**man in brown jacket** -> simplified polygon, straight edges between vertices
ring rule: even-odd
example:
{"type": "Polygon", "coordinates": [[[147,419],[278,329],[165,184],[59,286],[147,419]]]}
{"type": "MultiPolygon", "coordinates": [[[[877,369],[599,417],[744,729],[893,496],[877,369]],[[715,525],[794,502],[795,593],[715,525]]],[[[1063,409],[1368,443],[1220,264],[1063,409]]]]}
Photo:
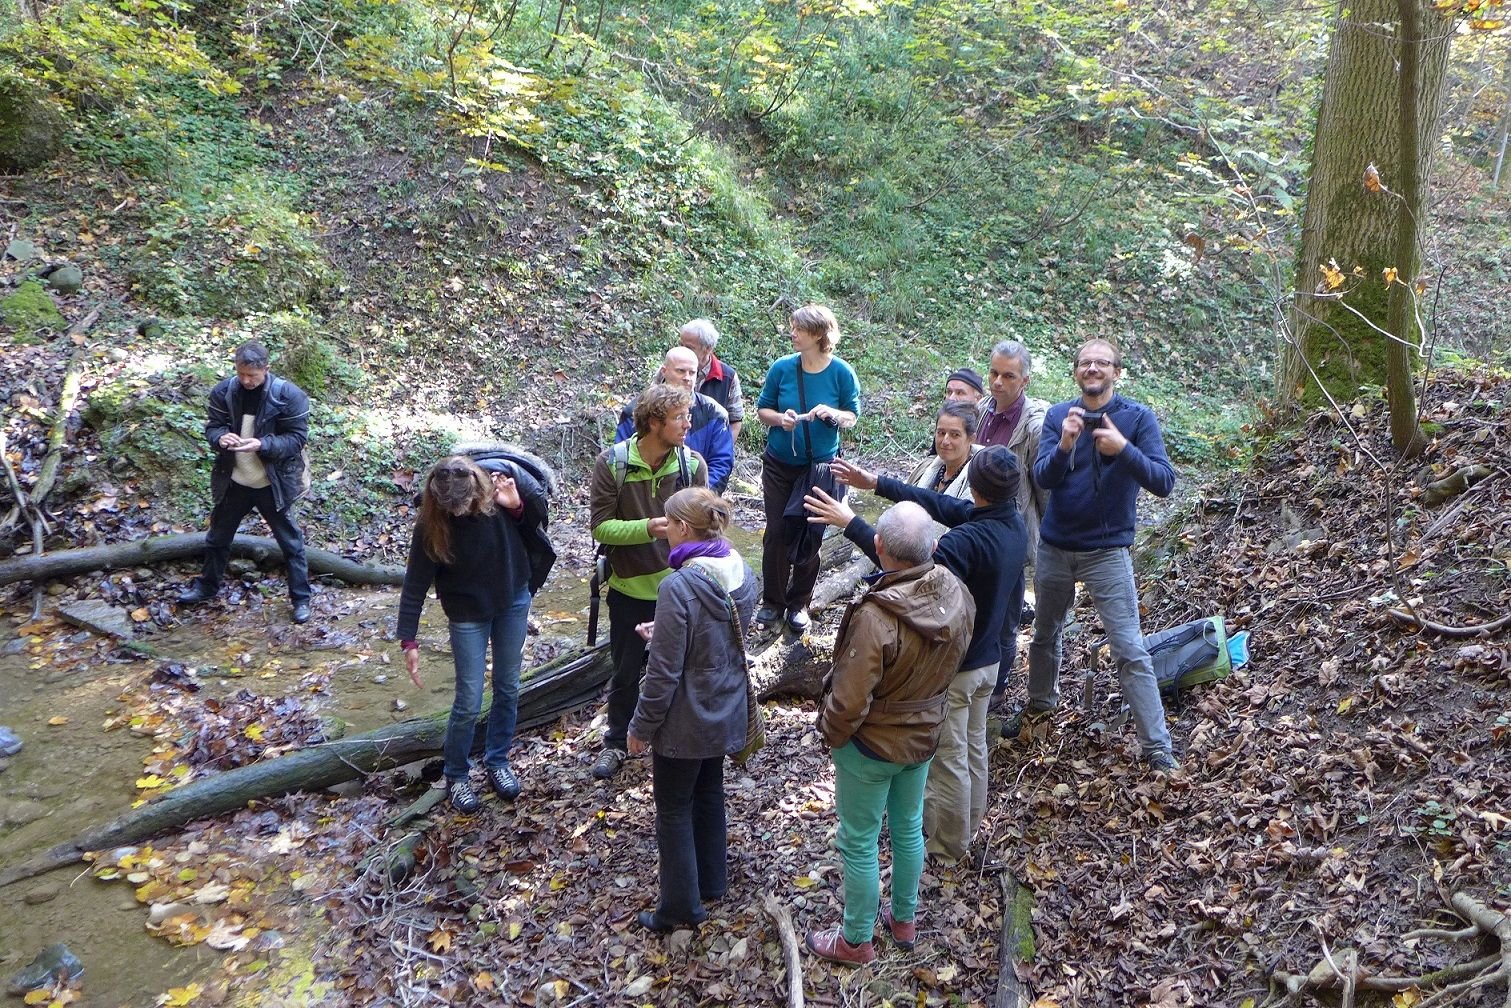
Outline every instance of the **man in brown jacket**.
{"type": "Polygon", "coordinates": [[[816,726],[832,752],[835,769],[836,843],[844,863],[845,904],[842,925],[807,933],[806,946],[822,958],[846,964],[863,964],[876,958],[871,939],[879,904],[879,835],[884,813],[888,817],[892,858],[890,905],[879,913],[898,947],[911,948],[915,939],[918,886],[923,863],[922,806],[929,765],[939,739],[948,690],[968,645],[975,616],[974,601],[956,576],[931,561],[935,543],[932,520],[920,505],[904,501],[884,512],[876,526],[875,545],[881,569],[869,589],[845,612],[816,726]]]}

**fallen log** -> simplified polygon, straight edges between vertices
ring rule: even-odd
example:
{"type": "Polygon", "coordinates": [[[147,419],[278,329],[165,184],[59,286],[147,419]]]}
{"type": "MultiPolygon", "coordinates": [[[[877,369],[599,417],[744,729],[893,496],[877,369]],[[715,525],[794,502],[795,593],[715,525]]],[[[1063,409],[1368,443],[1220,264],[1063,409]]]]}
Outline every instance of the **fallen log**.
{"type": "Polygon", "coordinates": [[[1028,1008],[1034,1002],[1034,998],[1018,977],[1018,966],[1032,961],[1035,950],[1035,939],[1032,925],[1033,891],[1019,884],[1010,871],[1004,870],[999,875],[1001,894],[1002,920],[999,938],[999,974],[995,1004],[996,1008],[1028,1008]]]}
{"type": "MultiPolygon", "coordinates": [[[[449,711],[443,711],[299,750],[276,758],[199,778],[18,864],[0,871],[0,887],[82,860],[87,852],[136,843],[195,820],[220,815],[243,807],[249,802],[299,791],[317,790],[441,753],[449,711]]],[[[538,727],[594,701],[611,673],[611,660],[606,646],[564,655],[533,670],[522,682],[519,703],[519,730],[538,727]]],[[[479,746],[484,742],[487,705],[480,714],[479,746]]]]}
{"type": "MultiPolygon", "coordinates": [[[[793,696],[817,700],[823,694],[823,681],[830,667],[833,641],[825,636],[806,634],[796,636],[785,632],[780,621],[776,626],[758,631],[748,648],[752,663],[751,673],[758,699],[765,700],[780,696],[793,696]]],[[[861,554],[837,550],[826,557],[826,566],[837,565],[815,588],[809,611],[816,612],[849,598],[855,590],[858,580],[873,569],[872,562],[861,554]]],[[[845,550],[854,550],[845,542],[845,550]]]]}
{"type": "MultiPolygon", "coordinates": [[[[203,552],[206,540],[203,533],[181,533],[106,545],[80,548],[42,555],[28,555],[0,561],[0,586],[22,581],[44,581],[102,570],[151,565],[194,557],[203,552]]],[[[313,574],[327,574],[353,585],[402,585],[404,570],[402,566],[364,564],[323,549],[307,547],[306,554],[310,570],[313,574]]],[[[276,542],[272,537],[236,535],[231,544],[231,554],[260,562],[283,556],[276,542]]]]}

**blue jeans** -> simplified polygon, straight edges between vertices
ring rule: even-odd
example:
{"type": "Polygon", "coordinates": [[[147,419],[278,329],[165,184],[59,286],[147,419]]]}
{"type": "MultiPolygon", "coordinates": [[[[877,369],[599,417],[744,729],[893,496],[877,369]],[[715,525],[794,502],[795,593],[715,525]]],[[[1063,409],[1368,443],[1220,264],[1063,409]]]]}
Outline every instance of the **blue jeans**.
{"type": "Polygon", "coordinates": [[[660,896],[655,915],[665,923],[698,923],[708,916],[700,903],[721,898],[727,890],[727,830],[723,776],[724,756],[703,759],[680,759],[653,753],[652,766],[659,868],[660,896]]]}
{"type": "Polygon", "coordinates": [[[1033,639],[1029,649],[1028,710],[1037,712],[1054,709],[1059,701],[1058,678],[1062,657],[1062,630],[1074,598],[1076,582],[1084,583],[1103,627],[1118,674],[1123,700],[1129,705],[1144,757],[1171,750],[1171,742],[1150,656],[1144,646],[1130,551],[1124,548],[1083,551],[1061,550],[1041,540],[1038,548],[1035,577],[1036,611],[1033,639]]]}
{"type": "Polygon", "coordinates": [[[892,858],[890,906],[895,921],[913,921],[916,917],[918,889],[924,858],[922,826],[923,795],[931,761],[908,765],[875,760],[861,753],[851,742],[831,752],[835,768],[835,804],[839,822],[835,841],[844,865],[843,935],[850,944],[870,943],[879,906],[879,837],[884,813],[888,820],[892,858]]]}
{"type": "Polygon", "coordinates": [[[444,775],[449,782],[467,778],[477,719],[481,710],[489,641],[493,646],[492,703],[487,723],[484,765],[488,767],[506,766],[515,735],[522,653],[531,598],[528,590],[522,590],[513,603],[489,621],[449,623],[449,633],[456,674],[455,696],[444,741],[444,775]]]}

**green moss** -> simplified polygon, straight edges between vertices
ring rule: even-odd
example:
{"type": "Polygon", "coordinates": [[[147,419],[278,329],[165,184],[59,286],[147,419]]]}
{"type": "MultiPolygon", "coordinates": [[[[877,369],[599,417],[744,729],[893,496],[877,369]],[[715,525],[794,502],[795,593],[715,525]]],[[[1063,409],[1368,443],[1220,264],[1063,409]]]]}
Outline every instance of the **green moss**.
{"type": "MultiPolygon", "coordinates": [[[[1374,279],[1364,279],[1343,297],[1343,305],[1318,314],[1319,321],[1303,335],[1302,344],[1323,387],[1336,399],[1352,399],[1362,385],[1385,385],[1387,371],[1387,337],[1373,327],[1387,328],[1389,290],[1384,283],[1374,279]]],[[[1308,382],[1303,401],[1318,406],[1324,399],[1316,382],[1308,382]]],[[[1366,276],[1378,275],[1380,270],[1365,266],[1366,276]]]]}
{"type": "Polygon", "coordinates": [[[34,336],[40,331],[62,329],[65,321],[52,299],[39,281],[27,280],[20,284],[16,292],[0,301],[0,318],[23,339],[34,336]]]}

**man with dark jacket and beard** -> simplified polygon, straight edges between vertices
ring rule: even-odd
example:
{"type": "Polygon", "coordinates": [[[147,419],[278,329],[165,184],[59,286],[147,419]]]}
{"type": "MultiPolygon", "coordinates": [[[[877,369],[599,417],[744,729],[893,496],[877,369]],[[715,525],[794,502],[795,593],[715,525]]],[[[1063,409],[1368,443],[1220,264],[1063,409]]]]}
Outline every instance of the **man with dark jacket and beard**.
{"type": "Polygon", "coordinates": [[[235,374],[219,382],[210,393],[205,435],[216,454],[211,483],[213,505],[201,575],[177,599],[181,605],[195,605],[215,597],[229,559],[230,547],[242,519],[254,509],[264,518],[286,559],[293,622],[302,624],[310,618],[311,591],[302,532],[294,517],[294,504],[308,489],[304,453],[308,430],[309,401],[305,392],[292,382],[270,374],[268,349],[258,341],[247,341],[234,350],[235,374]]]}
{"type": "Polygon", "coordinates": [[[816,725],[833,758],[838,829],[835,842],[844,863],[844,911],[841,925],[808,933],[805,945],[817,956],[851,966],[875,959],[872,936],[879,905],[879,834],[884,814],[887,818],[892,858],[889,903],[881,906],[880,916],[898,947],[911,948],[915,940],[918,888],[924,857],[922,826],[923,791],[945,712],[949,686],[958,670],[969,639],[976,606],[957,577],[932,561],[935,543],[932,520],[918,504],[903,501],[886,511],[877,523],[873,548],[881,569],[866,592],[846,610],[836,641],[832,666],[816,725]]]}

